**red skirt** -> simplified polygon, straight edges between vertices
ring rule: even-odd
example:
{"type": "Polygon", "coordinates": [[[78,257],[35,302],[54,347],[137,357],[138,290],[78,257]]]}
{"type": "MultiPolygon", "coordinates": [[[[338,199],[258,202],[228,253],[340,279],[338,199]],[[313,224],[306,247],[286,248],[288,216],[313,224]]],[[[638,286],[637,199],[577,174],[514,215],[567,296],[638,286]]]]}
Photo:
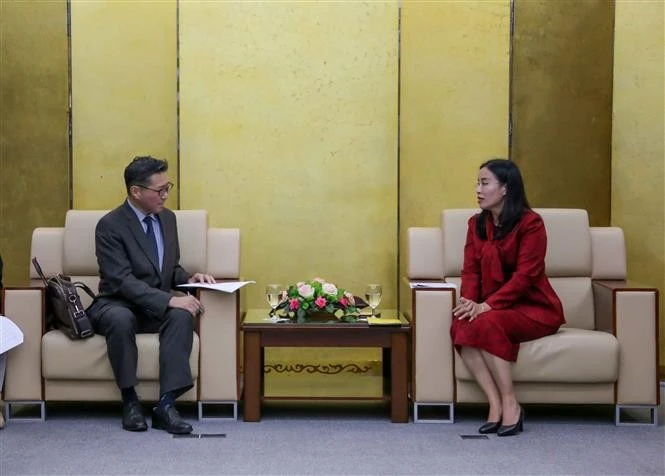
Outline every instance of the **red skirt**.
{"type": "Polygon", "coordinates": [[[463,346],[475,347],[484,350],[505,360],[513,362],[517,360],[520,343],[532,340],[556,333],[559,327],[550,326],[531,319],[522,313],[511,309],[503,309],[499,310],[491,310],[481,314],[472,321],[467,319],[461,320],[453,317],[450,332],[454,346],[459,353],[463,346]]]}

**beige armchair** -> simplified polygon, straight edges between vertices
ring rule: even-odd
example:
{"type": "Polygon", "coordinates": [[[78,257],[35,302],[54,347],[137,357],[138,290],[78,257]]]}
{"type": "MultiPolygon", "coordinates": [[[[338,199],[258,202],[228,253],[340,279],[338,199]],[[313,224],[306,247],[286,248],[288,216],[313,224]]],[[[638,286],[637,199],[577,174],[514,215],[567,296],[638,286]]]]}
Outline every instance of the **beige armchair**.
{"type": "MultiPolygon", "coordinates": [[[[84,401],[121,401],[107,356],[105,338],[98,335],[82,341],[72,341],[59,330],[43,331],[44,295],[40,280],[31,266],[29,288],[8,288],[4,290],[4,314],[11,318],[25,333],[24,344],[11,351],[8,360],[4,393],[5,411],[8,420],[14,419],[14,406],[38,405],[41,420],[45,418],[45,402],[84,401]]],[[[240,314],[239,292],[229,294],[205,290],[199,296],[207,312],[198,319],[190,363],[195,381],[193,388],[180,398],[184,401],[197,402],[199,419],[203,419],[207,410],[237,418],[237,402],[239,398],[238,355],[238,326],[240,314]]],[[[86,284],[96,291],[98,284],[98,267],[95,255],[94,233],[96,224],[106,211],[69,210],[63,228],[36,228],[32,235],[31,255],[37,257],[47,276],[62,273],[86,284]]],[[[239,279],[240,234],[238,229],[208,228],[206,210],[182,210],[176,211],[182,266],[189,271],[210,273],[218,279],[239,279]]],[[[142,334],[136,337],[139,354],[137,390],[142,400],[158,400],[158,335],[142,334]]],[[[81,292],[84,305],[91,303],[89,297],[81,292]]]]}
{"type": "MultiPolygon", "coordinates": [[[[563,305],[567,324],[554,335],[522,344],[513,373],[518,400],[525,403],[562,404],[610,404],[615,406],[615,424],[624,424],[626,413],[648,414],[648,423],[656,425],[658,398],[658,290],[634,285],[626,280],[626,257],[623,231],[616,227],[590,227],[586,211],[575,209],[536,209],[543,217],[548,235],[546,272],[563,305]]],[[[409,228],[408,233],[408,278],[403,280],[402,310],[413,322],[413,367],[412,394],[414,405],[414,421],[432,421],[419,416],[437,409],[444,416],[433,420],[454,422],[454,404],[484,402],[485,397],[452,346],[450,335],[451,311],[455,304],[457,290],[431,287],[441,282],[453,283],[459,286],[468,218],[478,211],[471,209],[443,210],[440,228],[409,228]],[[415,281],[424,281],[426,286],[415,287],[415,281]]]]}

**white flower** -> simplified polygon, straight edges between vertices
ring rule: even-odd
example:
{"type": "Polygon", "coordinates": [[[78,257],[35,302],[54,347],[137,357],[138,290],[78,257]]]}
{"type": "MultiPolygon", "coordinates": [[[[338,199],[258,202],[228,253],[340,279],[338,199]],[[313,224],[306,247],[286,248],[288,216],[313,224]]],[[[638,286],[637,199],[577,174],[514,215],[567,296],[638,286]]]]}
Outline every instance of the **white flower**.
{"type": "Polygon", "coordinates": [[[314,289],[311,285],[307,284],[302,284],[304,285],[298,286],[298,292],[302,297],[306,299],[311,298],[314,294],[315,290],[314,289]]]}
{"type": "Polygon", "coordinates": [[[336,296],[338,291],[337,287],[334,284],[330,283],[325,283],[322,285],[322,289],[324,293],[332,296],[336,296]]]}
{"type": "Polygon", "coordinates": [[[322,284],[325,284],[326,282],[323,278],[317,277],[312,280],[313,281],[318,282],[322,284]]]}

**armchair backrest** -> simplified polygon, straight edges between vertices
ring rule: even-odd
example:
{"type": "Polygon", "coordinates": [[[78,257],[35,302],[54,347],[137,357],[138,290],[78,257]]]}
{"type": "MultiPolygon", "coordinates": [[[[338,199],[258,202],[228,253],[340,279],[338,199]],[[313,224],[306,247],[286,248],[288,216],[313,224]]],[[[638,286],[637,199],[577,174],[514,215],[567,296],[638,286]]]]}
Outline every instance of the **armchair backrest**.
{"type": "MultiPolygon", "coordinates": [[[[568,326],[586,329],[594,329],[594,317],[592,279],[625,279],[626,269],[623,233],[617,227],[589,227],[587,210],[575,209],[534,209],[543,217],[548,237],[546,260],[546,273],[562,302],[568,326]]],[[[459,284],[463,260],[463,251],[466,238],[468,219],[480,210],[474,209],[449,209],[442,212],[440,229],[428,228],[413,228],[409,230],[409,278],[414,279],[442,279],[459,284]]]]}
{"type": "MultiPolygon", "coordinates": [[[[66,215],[65,226],[61,228],[37,228],[33,231],[31,247],[31,257],[37,257],[46,275],[50,276],[59,273],[69,276],[74,280],[84,282],[94,290],[98,288],[98,266],[95,253],[95,228],[100,218],[106,214],[108,210],[69,210],[66,215]]],[[[176,215],[181,258],[180,263],[187,271],[208,273],[218,278],[238,279],[239,275],[240,245],[240,237],[239,228],[208,228],[206,210],[173,210],[176,215]]],[[[41,282],[31,264],[30,269],[31,285],[40,285],[41,282]]]]}

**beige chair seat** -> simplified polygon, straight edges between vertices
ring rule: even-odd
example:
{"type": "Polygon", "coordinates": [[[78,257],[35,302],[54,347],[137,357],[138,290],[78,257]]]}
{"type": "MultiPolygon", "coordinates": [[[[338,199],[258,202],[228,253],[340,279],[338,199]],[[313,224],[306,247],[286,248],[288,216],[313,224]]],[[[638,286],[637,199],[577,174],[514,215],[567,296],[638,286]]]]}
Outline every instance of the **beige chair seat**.
{"type": "MultiPolygon", "coordinates": [[[[46,333],[42,338],[42,374],[45,379],[94,380],[114,380],[113,374],[107,354],[106,340],[103,336],[97,335],[85,340],[73,341],[60,331],[53,330],[46,333]]],[[[159,381],[159,349],[158,334],[138,334],[137,339],[138,356],[137,379],[142,380],[159,381]]],[[[198,378],[199,340],[198,336],[195,332],[192,351],[190,355],[190,365],[194,379],[198,378]]]]}
{"type": "MultiPolygon", "coordinates": [[[[514,382],[579,383],[613,383],[618,379],[619,343],[612,334],[576,328],[562,328],[556,334],[521,344],[518,359],[512,370],[514,382]]],[[[471,381],[474,379],[461,359],[455,359],[455,370],[457,379],[471,381]]]]}

